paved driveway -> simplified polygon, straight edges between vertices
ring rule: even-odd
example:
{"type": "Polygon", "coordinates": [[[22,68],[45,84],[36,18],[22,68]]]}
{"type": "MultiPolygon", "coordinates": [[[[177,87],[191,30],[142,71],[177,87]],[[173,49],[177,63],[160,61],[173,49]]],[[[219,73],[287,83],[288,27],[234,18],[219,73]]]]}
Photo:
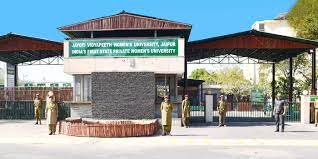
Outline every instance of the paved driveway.
{"type": "Polygon", "coordinates": [[[176,126],[173,127],[172,132],[173,136],[162,136],[130,138],[98,138],[76,137],[60,135],[48,136],[47,125],[34,125],[34,121],[14,121],[0,120],[0,158],[4,159],[19,158],[23,159],[30,158],[48,159],[59,158],[109,158],[160,158],[164,157],[189,158],[279,158],[317,158],[318,150],[318,129],[312,125],[304,125],[296,123],[288,123],[286,129],[286,133],[274,133],[274,126],[270,123],[229,123],[227,127],[205,126],[200,126],[192,127],[188,129],[176,126]]]}

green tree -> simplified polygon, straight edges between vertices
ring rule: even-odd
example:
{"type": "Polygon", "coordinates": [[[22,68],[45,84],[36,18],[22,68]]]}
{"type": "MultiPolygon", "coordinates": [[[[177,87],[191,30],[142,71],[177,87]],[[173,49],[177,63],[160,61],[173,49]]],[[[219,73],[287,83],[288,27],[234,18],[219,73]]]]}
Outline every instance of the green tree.
{"type": "Polygon", "coordinates": [[[247,95],[251,92],[250,91],[252,85],[251,82],[244,77],[243,70],[236,66],[228,68],[224,68],[216,72],[216,83],[220,85],[221,85],[222,89],[223,92],[228,94],[241,95],[247,95]]]}
{"type": "Polygon", "coordinates": [[[287,19],[290,25],[296,30],[297,34],[297,36],[304,38],[316,40],[314,39],[318,39],[318,0],[298,0],[296,3],[289,12],[287,16],[287,19]]]}
{"type": "Polygon", "coordinates": [[[200,69],[197,69],[191,72],[190,76],[189,77],[189,78],[194,79],[200,80],[204,80],[206,84],[214,84],[215,82],[215,73],[213,72],[209,72],[206,70],[202,68],[198,68],[200,69]]]}
{"type": "Polygon", "coordinates": [[[243,70],[236,66],[235,67],[225,68],[222,69],[214,72],[208,72],[207,70],[200,68],[202,69],[197,69],[192,72],[191,73],[190,78],[194,79],[205,80],[205,84],[216,84],[221,85],[222,89],[222,92],[229,94],[242,95],[247,95],[250,93],[251,83],[250,81],[245,79],[243,72],[243,70]]]}
{"type": "MultiPolygon", "coordinates": [[[[292,59],[294,60],[293,61],[293,74],[294,90],[299,93],[303,91],[304,90],[308,90],[310,89],[311,79],[311,64],[310,59],[311,57],[307,54],[302,54],[292,59]]],[[[288,83],[289,73],[289,59],[288,59],[276,64],[276,94],[279,93],[285,96],[286,98],[288,95],[288,91],[289,87],[288,83]]],[[[259,82],[257,86],[258,88],[262,88],[265,92],[267,94],[271,94],[271,84],[272,80],[271,76],[272,70],[272,65],[265,64],[261,64],[259,68],[259,73],[260,77],[259,78],[259,82]]]]}

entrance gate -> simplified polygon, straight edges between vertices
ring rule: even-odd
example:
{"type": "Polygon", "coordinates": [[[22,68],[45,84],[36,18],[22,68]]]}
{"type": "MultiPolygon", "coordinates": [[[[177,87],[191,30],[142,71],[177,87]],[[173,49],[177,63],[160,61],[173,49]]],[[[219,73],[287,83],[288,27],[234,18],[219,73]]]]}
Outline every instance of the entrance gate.
{"type": "MultiPolygon", "coordinates": [[[[267,103],[245,102],[241,102],[234,104],[231,102],[226,102],[227,111],[226,116],[226,122],[274,122],[274,118],[273,109],[271,103],[267,103]]],[[[299,122],[300,120],[300,103],[296,103],[288,104],[287,102],[286,106],[286,110],[285,121],[292,122],[299,122]]],[[[218,112],[215,108],[213,111],[213,121],[218,121],[218,112]]]]}
{"type": "MultiPolygon", "coordinates": [[[[232,122],[237,122],[252,121],[259,122],[274,121],[272,110],[273,110],[273,103],[275,103],[276,95],[275,64],[287,59],[289,63],[288,91],[287,104],[286,121],[300,121],[300,107],[299,103],[295,103],[293,91],[293,58],[306,52],[311,54],[312,62],[312,66],[311,70],[312,74],[311,93],[313,95],[317,94],[316,77],[316,48],[318,48],[318,42],[310,40],[302,39],[258,31],[256,29],[223,36],[205,39],[190,42],[186,45],[185,64],[185,72],[184,77],[187,77],[187,64],[258,64],[268,64],[272,66],[272,97],[269,103],[235,102],[226,102],[227,107],[226,120],[232,122]]],[[[215,105],[212,112],[214,121],[218,121],[218,113],[215,105]]],[[[194,120],[200,115],[199,111],[193,107],[192,115],[195,115],[191,118],[194,120]]],[[[187,79],[185,79],[186,84],[187,79]]]]}
{"type": "MultiPolygon", "coordinates": [[[[240,102],[235,104],[232,102],[226,102],[227,112],[225,121],[228,122],[273,122],[275,121],[274,117],[273,110],[271,103],[264,103],[240,102]]],[[[207,110],[206,106],[193,106],[192,104],[190,114],[190,123],[195,124],[209,122],[205,119],[207,119],[207,110]]],[[[290,122],[299,122],[300,120],[300,103],[296,103],[288,104],[287,102],[286,110],[285,121],[290,122]]],[[[219,118],[218,116],[218,112],[215,105],[214,107],[213,105],[212,120],[214,122],[218,122],[219,118]]]]}

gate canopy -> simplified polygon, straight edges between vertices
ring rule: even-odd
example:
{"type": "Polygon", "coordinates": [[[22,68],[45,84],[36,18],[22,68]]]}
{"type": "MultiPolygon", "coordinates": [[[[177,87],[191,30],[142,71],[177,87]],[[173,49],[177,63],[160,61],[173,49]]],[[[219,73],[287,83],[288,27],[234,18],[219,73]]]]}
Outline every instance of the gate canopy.
{"type": "Polygon", "coordinates": [[[2,36],[0,36],[0,61],[6,62],[11,64],[16,65],[20,63],[27,62],[44,59],[46,58],[59,56],[63,56],[63,43],[48,40],[37,38],[19,35],[11,33],[2,36]]]}
{"type": "Polygon", "coordinates": [[[305,52],[307,52],[311,49],[318,48],[318,42],[310,40],[292,37],[285,36],[253,30],[242,32],[216,37],[200,40],[189,42],[186,47],[186,58],[187,62],[191,62],[197,60],[220,56],[223,55],[235,55],[241,57],[247,57],[270,62],[279,62],[288,58],[296,56],[305,52]]]}
{"type": "Polygon", "coordinates": [[[153,17],[122,11],[120,13],[113,15],[90,20],[58,28],[59,30],[67,35],[71,38],[92,38],[119,37],[161,37],[174,36],[183,37],[187,40],[190,34],[192,26],[189,24],[174,21],[153,17]]]}

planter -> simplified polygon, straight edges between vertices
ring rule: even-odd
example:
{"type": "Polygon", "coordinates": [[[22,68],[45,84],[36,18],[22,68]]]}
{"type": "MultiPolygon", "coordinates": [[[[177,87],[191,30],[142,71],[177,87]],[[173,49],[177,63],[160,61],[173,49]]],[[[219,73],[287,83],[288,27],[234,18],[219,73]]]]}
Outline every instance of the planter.
{"type": "Polygon", "coordinates": [[[59,133],[62,134],[71,136],[90,137],[131,137],[148,136],[152,136],[156,134],[159,129],[159,123],[157,119],[151,120],[102,120],[86,118],[68,118],[60,122],[59,127],[59,133]]]}

